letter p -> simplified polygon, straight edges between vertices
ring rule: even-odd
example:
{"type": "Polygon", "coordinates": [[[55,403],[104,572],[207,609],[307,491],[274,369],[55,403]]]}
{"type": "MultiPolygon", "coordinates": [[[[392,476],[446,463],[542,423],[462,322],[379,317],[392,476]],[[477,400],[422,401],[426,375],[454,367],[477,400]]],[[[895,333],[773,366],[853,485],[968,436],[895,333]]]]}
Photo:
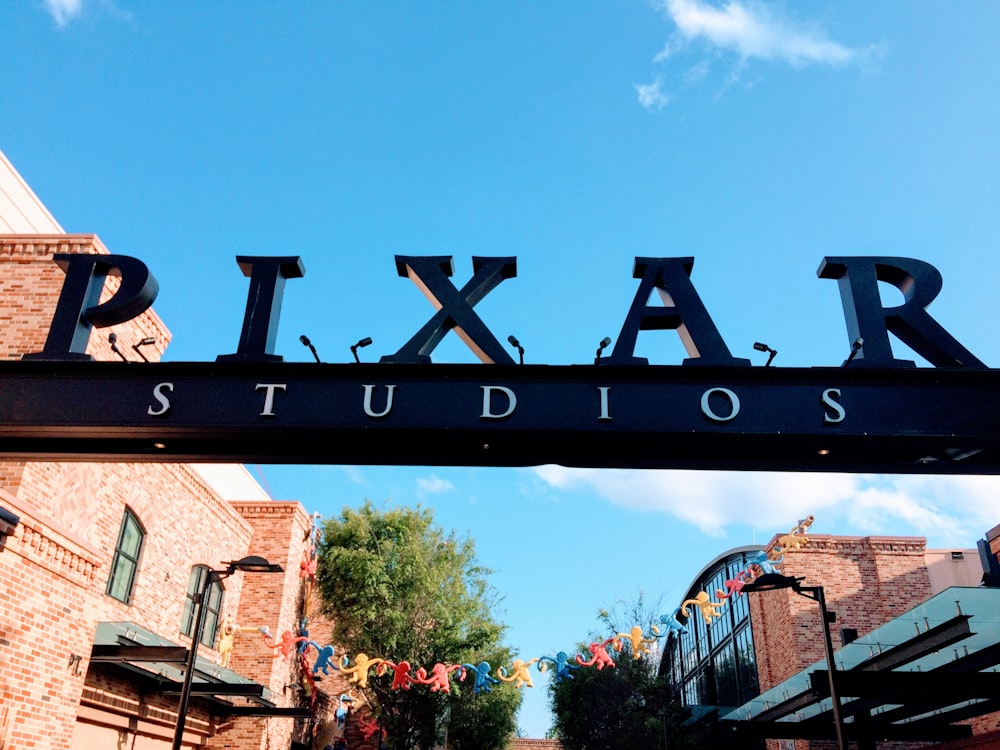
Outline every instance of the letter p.
{"type": "Polygon", "coordinates": [[[55,360],[92,360],[86,352],[91,326],[104,327],[115,325],[139,316],[151,306],[158,293],[158,283],[144,263],[136,258],[122,255],[76,254],[55,254],[54,260],[66,274],[43,351],[23,355],[22,359],[55,360]],[[107,275],[120,276],[120,286],[110,299],[99,303],[107,275]]]}

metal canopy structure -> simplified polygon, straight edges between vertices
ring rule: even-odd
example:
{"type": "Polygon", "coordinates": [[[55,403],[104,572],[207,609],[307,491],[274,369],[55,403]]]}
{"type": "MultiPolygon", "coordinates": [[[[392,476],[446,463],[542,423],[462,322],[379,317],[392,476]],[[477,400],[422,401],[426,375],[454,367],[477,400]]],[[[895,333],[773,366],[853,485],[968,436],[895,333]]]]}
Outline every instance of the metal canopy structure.
{"type": "MultiPolygon", "coordinates": [[[[164,695],[180,694],[184,666],[188,656],[188,649],[177,645],[131,622],[99,622],[90,658],[91,662],[109,664],[127,670],[148,682],[154,690],[164,695]]],[[[276,706],[268,688],[219,665],[199,657],[191,690],[193,695],[213,703],[212,713],[221,716],[278,716],[298,718],[311,716],[308,708],[286,708],[276,706]],[[237,697],[251,701],[246,705],[235,705],[228,699],[237,697]]]]}
{"type": "MultiPolygon", "coordinates": [[[[1000,710],[1000,589],[952,587],[836,652],[835,680],[841,703],[845,740],[909,740],[942,741],[971,736],[972,728],[958,722],[1000,710]]],[[[738,736],[799,739],[834,739],[834,730],[825,660],[820,661],[722,717],[720,725],[738,736]]]]}
{"type": "Polygon", "coordinates": [[[944,474],[1000,474],[1000,370],[658,366],[581,365],[561,366],[389,364],[55,362],[32,360],[0,363],[0,457],[26,460],[159,461],[339,464],[519,466],[553,463],[568,466],[944,474]]]}

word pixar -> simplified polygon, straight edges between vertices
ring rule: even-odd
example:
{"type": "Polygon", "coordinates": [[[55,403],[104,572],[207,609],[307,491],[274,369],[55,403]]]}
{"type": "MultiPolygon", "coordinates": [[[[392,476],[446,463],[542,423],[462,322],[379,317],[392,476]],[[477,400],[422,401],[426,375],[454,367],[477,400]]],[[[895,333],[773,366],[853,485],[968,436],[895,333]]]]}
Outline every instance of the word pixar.
{"type": "MultiPolygon", "coordinates": [[[[824,257],[817,276],[838,281],[852,351],[852,367],[914,368],[915,362],[894,358],[890,343],[890,332],[936,367],[987,369],[983,364],[927,313],[926,309],[942,289],[942,276],[934,266],[910,257],[824,257]],[[888,283],[902,291],[905,303],[888,308],[882,304],[877,282],[888,283]]],[[[85,352],[92,326],[103,327],[121,323],[142,314],[154,302],[159,286],[146,265],[135,257],[120,255],[58,254],[53,258],[67,274],[43,350],[25,355],[26,359],[57,360],[91,359],[85,352]],[[121,277],[117,291],[103,303],[99,301],[106,275],[121,277]]],[[[640,283],[611,354],[603,361],[612,365],[647,365],[649,361],[634,354],[638,332],[645,330],[676,330],[689,356],[682,363],[713,366],[750,366],[749,360],[733,357],[691,281],[693,257],[636,257],[633,275],[640,283]],[[663,305],[649,305],[652,292],[657,291],[663,305]]],[[[452,256],[395,256],[398,275],[410,278],[435,306],[436,312],[397,352],[381,357],[381,363],[430,363],[430,353],[453,328],[481,361],[491,364],[514,364],[512,358],[475,311],[475,305],[505,280],[516,276],[516,257],[473,257],[473,277],[459,289],[449,280],[454,272],[452,256]]],[[[251,282],[237,352],[218,356],[217,361],[260,362],[282,361],[273,351],[286,279],[302,277],[306,271],[299,256],[237,256],[237,263],[251,282]]]]}

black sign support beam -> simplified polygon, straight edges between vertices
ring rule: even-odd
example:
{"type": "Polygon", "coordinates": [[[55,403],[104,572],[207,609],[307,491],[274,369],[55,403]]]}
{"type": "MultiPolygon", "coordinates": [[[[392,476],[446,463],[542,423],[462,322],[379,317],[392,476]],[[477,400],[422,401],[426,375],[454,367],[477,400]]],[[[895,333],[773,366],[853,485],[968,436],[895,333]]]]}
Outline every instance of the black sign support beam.
{"type": "Polygon", "coordinates": [[[832,368],[752,368],[667,366],[415,365],[280,363],[165,363],[0,361],[0,457],[20,459],[121,461],[233,461],[261,463],[522,466],[556,463],[568,466],[947,474],[1000,474],[1000,370],[832,368]]]}

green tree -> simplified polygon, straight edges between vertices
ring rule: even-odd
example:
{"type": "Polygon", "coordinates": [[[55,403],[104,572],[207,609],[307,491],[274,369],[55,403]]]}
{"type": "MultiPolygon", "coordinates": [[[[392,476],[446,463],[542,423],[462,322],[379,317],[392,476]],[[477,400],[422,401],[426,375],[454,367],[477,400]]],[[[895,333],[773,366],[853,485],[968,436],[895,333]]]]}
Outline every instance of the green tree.
{"type": "MultiPolygon", "coordinates": [[[[621,639],[622,652],[612,652],[617,666],[602,669],[582,668],[572,672],[573,678],[550,683],[549,698],[555,719],[553,733],[561,742],[564,750],[622,750],[667,748],[677,750],[696,747],[696,737],[679,726],[687,714],[671,699],[670,688],[665,679],[657,675],[658,655],[656,651],[634,658],[629,640],[621,639]]],[[[661,608],[659,601],[648,605],[641,592],[633,602],[619,601],[611,611],[602,608],[598,614],[604,635],[591,635],[593,641],[601,641],[629,631],[637,624],[648,634],[661,608]]],[[[581,643],[580,652],[587,652],[581,643]]]]}
{"type": "MultiPolygon", "coordinates": [[[[450,716],[447,743],[450,750],[481,750],[485,748],[499,749],[505,747],[509,739],[515,736],[517,731],[515,717],[522,698],[521,692],[507,685],[497,686],[489,693],[474,694],[471,685],[462,684],[455,692],[450,704],[450,716]]],[[[498,648],[483,656],[492,665],[510,664],[513,655],[505,648],[498,648]]]]}
{"type": "MultiPolygon", "coordinates": [[[[498,597],[486,579],[490,571],[478,564],[473,543],[435,526],[431,510],[403,508],[379,511],[368,501],[359,510],[344,508],[339,517],[325,523],[320,547],[317,580],[325,614],[333,623],[333,641],[349,654],[409,662],[414,672],[421,666],[430,672],[434,664],[475,663],[508,654],[499,646],[504,629],[492,614],[498,597]]],[[[487,750],[502,749],[511,733],[520,695],[505,699],[487,694],[473,695],[472,685],[455,682],[453,673],[451,694],[416,686],[408,690],[391,690],[391,673],[380,677],[372,672],[367,688],[359,689],[388,734],[388,746],[403,750],[434,747],[446,734],[461,738],[466,724],[481,720],[484,726],[494,727],[494,734],[480,738],[478,747],[487,750]],[[508,723],[497,719],[506,714],[508,723]]],[[[516,691],[497,688],[499,694],[516,691]]]]}

